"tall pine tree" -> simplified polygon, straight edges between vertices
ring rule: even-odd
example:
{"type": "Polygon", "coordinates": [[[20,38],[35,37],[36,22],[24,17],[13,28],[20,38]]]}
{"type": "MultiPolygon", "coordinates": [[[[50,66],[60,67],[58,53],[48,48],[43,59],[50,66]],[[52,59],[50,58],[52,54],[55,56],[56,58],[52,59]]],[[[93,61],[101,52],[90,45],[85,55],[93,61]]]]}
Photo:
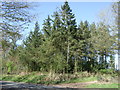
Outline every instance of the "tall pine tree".
{"type": "Polygon", "coordinates": [[[32,33],[31,31],[29,35],[24,42],[24,49],[22,52],[21,50],[20,59],[23,63],[23,64],[27,65],[27,66],[29,70],[29,71],[33,71],[40,70],[40,62],[39,64],[40,60],[40,56],[39,53],[38,53],[40,49],[39,49],[42,44],[44,39],[42,33],[40,31],[39,27],[38,22],[36,22],[34,31],[32,33]]]}
{"type": "Polygon", "coordinates": [[[74,14],[72,12],[72,10],[71,10],[69,5],[67,1],[66,1],[62,7],[61,5],[61,13],[62,25],[62,29],[64,33],[63,32],[64,37],[65,41],[64,39],[65,45],[64,46],[66,50],[66,54],[67,58],[66,56],[67,63],[67,67],[68,65],[67,70],[68,71],[72,71],[72,69],[73,69],[71,65],[72,65],[73,51],[72,53],[71,47],[75,44],[73,43],[74,41],[75,34],[77,30],[76,20],[74,14]],[[69,68],[70,67],[72,68],[69,68]]]}

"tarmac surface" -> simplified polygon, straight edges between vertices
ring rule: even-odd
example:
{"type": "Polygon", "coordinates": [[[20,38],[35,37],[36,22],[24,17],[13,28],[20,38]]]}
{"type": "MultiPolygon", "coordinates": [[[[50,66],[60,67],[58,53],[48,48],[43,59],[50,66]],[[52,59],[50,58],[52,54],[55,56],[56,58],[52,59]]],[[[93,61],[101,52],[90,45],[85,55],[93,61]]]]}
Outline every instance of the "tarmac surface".
{"type": "Polygon", "coordinates": [[[48,86],[46,86],[38,84],[33,84],[23,83],[19,82],[21,83],[7,81],[0,81],[0,90],[58,90],[58,87],[59,89],[62,87],[59,88],[60,87],[48,86]]]}
{"type": "MultiPolygon", "coordinates": [[[[85,83],[84,84],[83,86],[83,84],[83,83],[77,83],[63,84],[59,85],[47,86],[48,85],[44,86],[46,85],[36,84],[31,84],[22,82],[18,82],[4,81],[0,81],[0,90],[118,90],[118,88],[85,88],[81,87],[84,86],[85,84],[85,83]]],[[[96,83],[96,81],[92,82],[87,82],[86,84],[87,84],[90,83],[96,83]]]]}

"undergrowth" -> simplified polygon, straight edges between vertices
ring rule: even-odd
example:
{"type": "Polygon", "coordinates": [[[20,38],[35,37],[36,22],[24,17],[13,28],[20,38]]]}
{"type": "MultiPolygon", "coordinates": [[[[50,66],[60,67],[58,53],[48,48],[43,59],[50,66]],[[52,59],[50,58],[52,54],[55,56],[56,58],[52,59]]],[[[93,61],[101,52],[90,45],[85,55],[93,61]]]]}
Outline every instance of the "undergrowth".
{"type": "Polygon", "coordinates": [[[53,74],[45,73],[43,74],[42,72],[42,74],[38,72],[31,72],[33,73],[29,73],[21,75],[4,75],[0,76],[0,80],[7,81],[22,82],[30,83],[39,84],[46,84],[44,85],[54,84],[69,83],[73,83],[84,82],[95,81],[99,81],[103,79],[104,81],[104,79],[108,80],[110,76],[111,75],[105,75],[107,76],[103,75],[102,76],[91,74],[86,72],[74,74],[53,74]]]}

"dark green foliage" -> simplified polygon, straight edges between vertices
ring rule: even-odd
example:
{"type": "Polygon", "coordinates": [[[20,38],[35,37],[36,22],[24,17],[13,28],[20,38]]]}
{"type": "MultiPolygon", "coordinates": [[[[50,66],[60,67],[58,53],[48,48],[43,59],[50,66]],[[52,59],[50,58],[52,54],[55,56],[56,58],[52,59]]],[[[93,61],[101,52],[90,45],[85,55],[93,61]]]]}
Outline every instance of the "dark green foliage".
{"type": "Polygon", "coordinates": [[[43,26],[44,24],[43,29],[43,31],[46,37],[46,38],[50,36],[52,31],[51,24],[51,19],[49,15],[48,14],[48,18],[45,20],[44,21],[43,26]]]}
{"type": "Polygon", "coordinates": [[[40,65],[39,67],[40,60],[40,56],[39,51],[41,48],[40,47],[42,44],[44,40],[43,36],[40,31],[39,28],[38,22],[37,21],[35,25],[35,29],[32,33],[31,31],[30,34],[24,42],[24,47],[22,47],[18,50],[20,50],[20,61],[22,61],[22,63],[28,67],[28,70],[33,71],[40,70],[40,65]]]}
{"type": "Polygon", "coordinates": [[[14,77],[12,76],[6,76],[2,77],[2,80],[7,81],[5,80],[10,80],[14,77]]]}
{"type": "Polygon", "coordinates": [[[61,14],[62,28],[62,32],[65,32],[63,33],[64,37],[64,47],[67,64],[67,72],[72,72],[74,68],[73,69],[73,64],[75,60],[72,59],[75,58],[76,59],[75,55],[74,52],[75,54],[75,49],[74,49],[76,41],[75,35],[77,31],[77,28],[75,16],[72,12],[71,8],[69,7],[68,2],[64,2],[66,3],[62,6],[61,7],[61,14]]]}

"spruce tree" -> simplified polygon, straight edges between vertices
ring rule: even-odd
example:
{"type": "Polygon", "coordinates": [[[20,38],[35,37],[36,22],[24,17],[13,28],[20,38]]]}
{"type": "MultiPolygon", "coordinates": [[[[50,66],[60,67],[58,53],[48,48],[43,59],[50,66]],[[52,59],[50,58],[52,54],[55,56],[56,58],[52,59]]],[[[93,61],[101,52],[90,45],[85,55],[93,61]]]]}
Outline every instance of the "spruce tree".
{"type": "Polygon", "coordinates": [[[44,39],[42,33],[40,31],[39,27],[38,22],[36,22],[34,31],[33,32],[31,31],[29,35],[24,42],[24,50],[23,54],[20,55],[20,61],[21,59],[23,63],[28,65],[26,66],[28,67],[29,71],[35,71],[40,69],[39,63],[40,61],[40,57],[39,53],[40,47],[42,44],[44,39]],[[26,55],[23,55],[24,54],[26,55]]]}
{"type": "MultiPolygon", "coordinates": [[[[88,61],[89,65],[88,66],[88,70],[92,72],[96,72],[98,68],[97,65],[98,67],[98,54],[96,49],[95,48],[97,47],[94,47],[95,42],[98,42],[93,40],[96,39],[96,36],[93,36],[97,34],[96,30],[97,31],[96,23],[95,25],[94,21],[89,27],[90,31],[89,34],[88,43],[87,41],[88,45],[88,51],[87,49],[88,53],[88,56],[89,60],[88,61]]],[[[86,66],[87,66],[87,65],[86,64],[86,66]]]]}
{"type": "Polygon", "coordinates": [[[54,12],[53,18],[54,16],[53,24],[52,35],[52,39],[51,37],[52,41],[53,44],[57,50],[57,53],[55,53],[59,56],[57,57],[61,57],[58,55],[61,54],[59,55],[63,55],[64,59],[63,57],[62,60],[62,61],[61,60],[61,59],[59,60],[57,61],[61,62],[64,62],[62,64],[62,66],[60,63],[62,70],[62,72],[65,73],[66,61],[65,59],[66,55],[66,51],[64,47],[65,47],[64,44],[65,46],[65,41],[64,43],[65,37],[63,33],[65,32],[62,30],[62,21],[60,15],[60,13],[56,11],[57,12],[54,12]],[[59,54],[57,54],[58,52],[59,54]]]}
{"type": "Polygon", "coordinates": [[[78,49],[79,53],[79,57],[81,64],[80,70],[83,70],[83,68],[87,68],[88,67],[89,69],[88,65],[86,66],[84,66],[90,58],[89,59],[90,50],[89,49],[91,48],[89,42],[90,36],[90,32],[88,23],[86,20],[85,22],[81,21],[78,27],[77,34],[76,38],[77,38],[78,43],[79,47],[78,49]]]}
{"type": "Polygon", "coordinates": [[[45,18],[43,25],[43,29],[42,29],[44,33],[46,38],[50,38],[48,37],[50,36],[52,32],[52,28],[51,23],[52,20],[48,14],[48,16],[46,20],[45,18]]]}
{"type": "Polygon", "coordinates": [[[68,72],[70,69],[73,69],[68,67],[70,66],[71,67],[70,65],[72,64],[72,61],[69,61],[72,59],[73,53],[71,49],[71,45],[72,47],[74,45],[73,41],[74,43],[74,39],[77,28],[76,21],[74,14],[72,12],[72,10],[71,10],[69,5],[67,1],[66,1],[62,7],[61,5],[61,12],[62,26],[63,33],[65,41],[63,42],[65,42],[64,46],[65,44],[64,48],[65,46],[67,57],[66,56],[67,63],[68,65],[66,66],[68,66],[67,69],[68,72]]]}

